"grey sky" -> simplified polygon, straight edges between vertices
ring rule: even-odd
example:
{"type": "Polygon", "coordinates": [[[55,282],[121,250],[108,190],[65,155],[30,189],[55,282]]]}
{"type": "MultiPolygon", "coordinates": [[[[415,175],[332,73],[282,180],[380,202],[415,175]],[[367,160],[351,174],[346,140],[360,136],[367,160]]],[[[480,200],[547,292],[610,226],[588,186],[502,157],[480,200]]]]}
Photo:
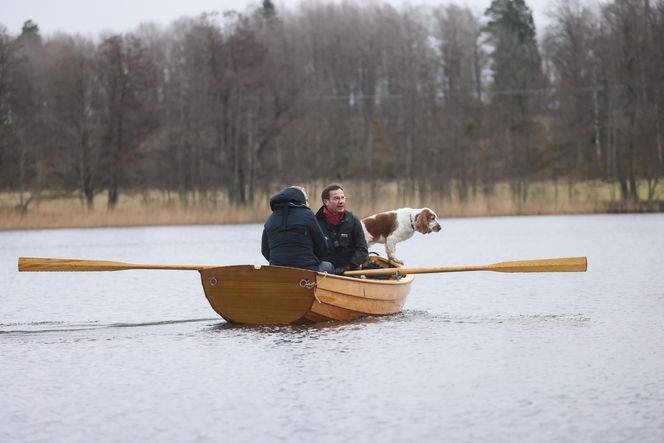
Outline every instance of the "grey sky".
{"type": "MultiPolygon", "coordinates": [[[[244,12],[249,5],[256,6],[262,4],[262,0],[83,0],[0,0],[0,24],[6,26],[10,34],[15,35],[19,33],[25,20],[31,19],[39,25],[42,34],[48,35],[60,30],[69,34],[78,33],[94,38],[104,31],[127,32],[144,22],[152,22],[165,26],[181,16],[196,16],[203,12],[222,11],[233,9],[244,12]]],[[[413,0],[407,3],[414,5],[429,5],[455,3],[459,5],[466,5],[481,15],[490,4],[492,0],[413,0]]],[[[551,0],[525,0],[533,12],[538,29],[545,25],[547,4],[551,4],[551,0]]],[[[291,9],[302,3],[302,0],[275,0],[276,5],[291,9]]],[[[403,0],[382,0],[398,7],[404,4],[403,0]]],[[[340,0],[318,0],[322,2],[336,1],[340,0]]]]}

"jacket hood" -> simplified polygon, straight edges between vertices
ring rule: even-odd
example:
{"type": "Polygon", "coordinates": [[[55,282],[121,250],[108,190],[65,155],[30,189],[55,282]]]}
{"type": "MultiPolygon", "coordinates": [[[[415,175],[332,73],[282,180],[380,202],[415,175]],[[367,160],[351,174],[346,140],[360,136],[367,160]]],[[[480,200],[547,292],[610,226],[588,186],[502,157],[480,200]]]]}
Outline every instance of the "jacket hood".
{"type": "Polygon", "coordinates": [[[286,207],[306,207],[306,202],[304,194],[302,191],[296,188],[286,188],[273,195],[270,199],[270,207],[272,211],[283,209],[286,207]]]}

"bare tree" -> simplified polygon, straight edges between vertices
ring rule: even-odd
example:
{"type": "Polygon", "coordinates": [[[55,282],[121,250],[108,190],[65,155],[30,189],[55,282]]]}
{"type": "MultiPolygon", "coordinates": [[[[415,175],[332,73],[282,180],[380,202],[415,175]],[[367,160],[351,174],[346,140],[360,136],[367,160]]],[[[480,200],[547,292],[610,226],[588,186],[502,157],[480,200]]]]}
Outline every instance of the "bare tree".
{"type": "Polygon", "coordinates": [[[79,37],[74,38],[62,35],[50,40],[46,45],[49,80],[47,91],[48,105],[45,111],[44,125],[49,132],[50,147],[48,156],[51,174],[60,181],[60,186],[66,189],[77,189],[87,208],[91,209],[94,205],[94,198],[99,189],[100,182],[99,145],[99,128],[100,122],[98,110],[101,104],[99,85],[96,75],[94,59],[95,51],[93,42],[79,37]]]}
{"type": "Polygon", "coordinates": [[[484,68],[483,55],[479,40],[481,30],[479,19],[472,14],[469,9],[462,9],[453,5],[437,11],[437,26],[440,45],[442,92],[444,99],[441,127],[445,128],[445,133],[440,135],[444,150],[448,153],[445,171],[448,179],[454,179],[459,198],[464,201],[468,198],[470,185],[476,181],[480,173],[475,166],[481,164],[481,154],[478,148],[482,125],[481,100],[481,72],[484,68]]]}
{"type": "Polygon", "coordinates": [[[108,206],[110,210],[117,204],[121,183],[130,179],[141,157],[141,149],[146,139],[155,129],[155,111],[154,107],[156,96],[154,92],[156,75],[155,69],[139,39],[131,35],[126,36],[112,35],[104,39],[99,48],[98,61],[99,76],[104,95],[102,113],[105,129],[102,145],[107,176],[106,186],[108,190],[108,206]]]}
{"type": "Polygon", "coordinates": [[[551,167],[551,174],[557,183],[561,175],[568,177],[570,199],[573,195],[572,190],[575,179],[602,178],[602,150],[599,94],[604,94],[598,81],[601,75],[595,59],[594,39],[597,34],[595,24],[597,20],[588,9],[567,0],[559,2],[553,22],[547,30],[544,41],[544,48],[553,68],[551,75],[556,88],[556,119],[554,153],[548,157],[556,162],[551,167]]]}

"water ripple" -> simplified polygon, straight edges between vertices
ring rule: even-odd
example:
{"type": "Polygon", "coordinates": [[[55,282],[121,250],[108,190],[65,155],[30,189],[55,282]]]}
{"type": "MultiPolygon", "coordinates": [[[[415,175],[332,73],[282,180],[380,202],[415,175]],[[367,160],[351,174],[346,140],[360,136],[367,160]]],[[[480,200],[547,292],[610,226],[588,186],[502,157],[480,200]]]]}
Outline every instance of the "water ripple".
{"type": "Polygon", "coordinates": [[[117,323],[101,324],[96,321],[74,323],[70,323],[54,321],[44,321],[24,323],[16,323],[0,324],[0,334],[22,335],[61,332],[71,332],[91,330],[122,328],[136,328],[152,326],[157,326],[211,321],[217,319],[211,318],[200,318],[196,319],[168,320],[147,322],[127,323],[117,323]],[[3,329],[6,327],[17,328],[22,329],[3,329]],[[47,328],[42,328],[45,326],[51,326],[47,328]]]}

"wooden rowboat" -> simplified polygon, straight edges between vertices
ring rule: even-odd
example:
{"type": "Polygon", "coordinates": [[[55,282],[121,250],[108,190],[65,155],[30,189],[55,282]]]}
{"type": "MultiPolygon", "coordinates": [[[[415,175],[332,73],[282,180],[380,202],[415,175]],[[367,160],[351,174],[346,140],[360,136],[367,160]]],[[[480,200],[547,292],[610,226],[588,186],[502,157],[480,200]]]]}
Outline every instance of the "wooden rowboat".
{"type": "MultiPolygon", "coordinates": [[[[377,316],[394,314],[400,312],[405,302],[414,279],[413,275],[390,275],[388,279],[360,278],[334,275],[303,269],[276,266],[246,265],[213,266],[136,264],[111,261],[19,257],[18,270],[23,272],[44,271],[111,271],[137,269],[176,270],[195,270],[200,272],[202,284],[207,298],[213,309],[228,322],[244,324],[296,324],[313,323],[333,320],[347,321],[370,315],[377,316]]],[[[371,261],[379,267],[388,268],[392,265],[386,258],[371,256],[371,261]]]]}
{"type": "MultiPolygon", "coordinates": [[[[288,267],[239,265],[210,268],[200,271],[205,294],[212,308],[228,322],[248,324],[291,324],[314,323],[326,321],[348,321],[367,316],[377,316],[394,314],[400,312],[409,293],[414,277],[410,275],[386,280],[347,277],[288,267]]],[[[387,264],[387,259],[373,258],[377,262],[387,264]]]]}
{"type": "Polygon", "coordinates": [[[471,271],[520,272],[585,272],[587,268],[587,257],[578,257],[501,262],[487,265],[416,268],[390,267],[394,264],[383,257],[371,256],[371,260],[378,268],[346,272],[341,276],[289,267],[249,265],[212,266],[144,264],[134,264],[111,261],[19,257],[18,270],[22,272],[61,271],[112,271],[136,269],[171,270],[195,270],[200,272],[202,284],[207,298],[213,309],[230,323],[256,324],[300,324],[335,320],[340,321],[354,320],[366,316],[383,316],[400,312],[406,300],[415,274],[471,271]],[[371,276],[382,276],[388,279],[375,279],[371,276]]]}

